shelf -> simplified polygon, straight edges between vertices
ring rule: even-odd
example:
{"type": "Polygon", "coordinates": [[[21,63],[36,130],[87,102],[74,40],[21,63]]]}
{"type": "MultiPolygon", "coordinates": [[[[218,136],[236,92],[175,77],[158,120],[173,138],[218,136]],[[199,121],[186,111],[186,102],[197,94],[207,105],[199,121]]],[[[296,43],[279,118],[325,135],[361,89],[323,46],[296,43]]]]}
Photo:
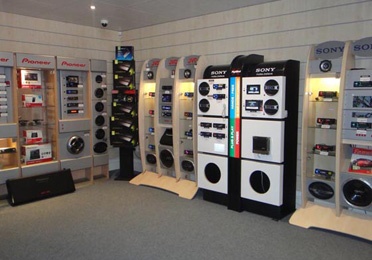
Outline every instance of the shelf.
{"type": "Polygon", "coordinates": [[[355,140],[349,139],[342,139],[342,144],[356,145],[367,146],[372,146],[372,141],[355,140]]]}
{"type": "Polygon", "coordinates": [[[320,126],[316,125],[314,126],[308,126],[309,129],[314,129],[329,130],[337,130],[336,125],[324,125],[320,126]]]}
{"type": "Polygon", "coordinates": [[[310,154],[321,156],[324,156],[335,157],[335,153],[334,151],[332,152],[321,151],[317,152],[312,151],[307,153],[310,154]]]}

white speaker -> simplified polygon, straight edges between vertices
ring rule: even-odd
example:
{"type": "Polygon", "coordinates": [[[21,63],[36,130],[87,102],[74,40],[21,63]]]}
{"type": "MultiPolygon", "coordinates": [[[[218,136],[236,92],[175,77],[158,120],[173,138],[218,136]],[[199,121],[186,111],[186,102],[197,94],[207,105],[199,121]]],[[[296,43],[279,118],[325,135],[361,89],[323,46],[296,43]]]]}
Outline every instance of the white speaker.
{"type": "Polygon", "coordinates": [[[241,197],[247,199],[268,204],[272,205],[279,206],[283,204],[283,165],[279,164],[271,164],[252,161],[242,160],[241,165],[241,197]]]}
{"type": "Polygon", "coordinates": [[[217,156],[216,155],[198,154],[197,174],[198,184],[199,188],[217,192],[227,194],[228,174],[228,162],[227,157],[217,156]]]}

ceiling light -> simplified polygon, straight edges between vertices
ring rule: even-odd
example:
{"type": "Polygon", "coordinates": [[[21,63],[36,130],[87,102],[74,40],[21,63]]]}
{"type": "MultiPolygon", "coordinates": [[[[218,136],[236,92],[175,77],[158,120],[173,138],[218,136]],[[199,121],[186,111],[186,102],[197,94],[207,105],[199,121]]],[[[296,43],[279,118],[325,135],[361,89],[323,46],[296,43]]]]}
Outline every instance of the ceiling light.
{"type": "Polygon", "coordinates": [[[91,10],[95,10],[96,7],[93,5],[90,6],[91,10]]]}

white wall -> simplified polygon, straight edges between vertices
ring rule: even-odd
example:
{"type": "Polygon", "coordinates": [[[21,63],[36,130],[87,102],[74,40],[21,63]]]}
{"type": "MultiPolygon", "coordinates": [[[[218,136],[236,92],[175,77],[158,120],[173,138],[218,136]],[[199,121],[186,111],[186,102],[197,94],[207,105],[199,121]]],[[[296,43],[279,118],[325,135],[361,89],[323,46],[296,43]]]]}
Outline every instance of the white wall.
{"type": "MultiPolygon", "coordinates": [[[[342,0],[282,0],[260,5],[168,23],[127,31],[123,33],[122,45],[133,45],[135,49],[135,55],[137,72],[139,72],[143,62],[148,59],[197,54],[206,56],[210,65],[217,65],[230,64],[236,55],[261,54],[265,56],[265,61],[293,59],[301,61],[300,82],[300,91],[299,120],[302,120],[302,99],[304,84],[305,67],[310,45],[333,40],[348,41],[372,36],[372,1],[342,0]]],[[[298,145],[300,146],[301,131],[299,127],[298,145]]],[[[298,160],[298,175],[300,164],[298,160]]],[[[297,152],[299,157],[300,147],[297,152]]]]}

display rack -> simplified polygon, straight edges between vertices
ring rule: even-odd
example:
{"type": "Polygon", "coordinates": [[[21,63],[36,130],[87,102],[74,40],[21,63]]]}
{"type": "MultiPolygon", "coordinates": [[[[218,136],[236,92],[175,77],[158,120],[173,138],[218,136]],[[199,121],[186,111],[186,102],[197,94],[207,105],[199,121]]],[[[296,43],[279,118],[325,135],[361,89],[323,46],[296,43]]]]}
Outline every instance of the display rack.
{"type": "Polygon", "coordinates": [[[113,77],[114,84],[112,92],[112,96],[110,128],[110,144],[119,148],[120,164],[120,169],[119,174],[114,180],[127,181],[135,177],[133,162],[133,155],[134,149],[138,144],[138,121],[137,94],[135,76],[135,69],[134,50],[133,46],[116,46],[116,58],[113,62],[113,77]]]}
{"type": "MultiPolygon", "coordinates": [[[[371,131],[365,128],[368,124],[368,119],[356,118],[352,116],[355,111],[365,113],[371,108],[365,107],[359,108],[354,99],[360,96],[370,98],[370,90],[368,86],[355,87],[354,82],[360,82],[369,81],[369,73],[355,68],[356,47],[358,42],[333,42],[322,43],[311,47],[307,64],[303,107],[301,164],[302,192],[302,206],[291,216],[290,223],[296,225],[307,228],[314,227],[337,231],[367,239],[372,240],[372,218],[370,213],[372,208],[372,183],[370,175],[364,173],[350,172],[353,147],[358,145],[367,148],[371,145],[368,135],[371,131]],[[355,193],[348,201],[348,190],[355,193]],[[366,205],[357,204],[362,201],[368,201],[366,205]]],[[[371,43],[371,37],[362,41],[371,43]]]]}
{"type": "Polygon", "coordinates": [[[7,179],[19,177],[20,173],[19,166],[19,157],[20,155],[18,143],[18,133],[16,120],[18,111],[14,107],[15,100],[14,63],[14,54],[4,52],[0,52],[0,184],[4,184],[7,179]]]}
{"type": "Polygon", "coordinates": [[[141,145],[141,155],[143,159],[143,172],[129,182],[138,185],[145,185],[152,186],[173,192],[184,198],[192,199],[195,195],[197,190],[195,171],[195,161],[193,153],[196,140],[191,137],[195,124],[193,118],[195,107],[193,96],[195,85],[195,79],[200,74],[199,70],[203,69],[204,61],[200,56],[193,55],[181,58],[172,57],[161,60],[157,66],[148,62],[155,62],[152,60],[146,62],[142,68],[140,85],[142,89],[139,96],[144,98],[139,104],[140,135],[144,137],[144,144],[141,145]],[[148,79],[149,71],[153,77],[153,70],[156,66],[156,73],[155,79],[148,79]],[[186,136],[186,131],[189,136],[186,136]]]}
{"type": "Polygon", "coordinates": [[[56,57],[57,64],[59,100],[58,101],[58,136],[60,165],[61,169],[71,169],[72,175],[75,181],[93,181],[92,167],[91,136],[91,98],[91,91],[88,73],[90,67],[90,63],[88,59],[80,59],[61,57],[56,57]]]}
{"type": "Polygon", "coordinates": [[[16,54],[17,64],[17,102],[19,130],[19,146],[21,150],[21,173],[22,177],[26,177],[59,170],[58,153],[57,129],[56,125],[57,111],[57,100],[55,67],[56,65],[55,57],[24,54],[16,54]]]}

